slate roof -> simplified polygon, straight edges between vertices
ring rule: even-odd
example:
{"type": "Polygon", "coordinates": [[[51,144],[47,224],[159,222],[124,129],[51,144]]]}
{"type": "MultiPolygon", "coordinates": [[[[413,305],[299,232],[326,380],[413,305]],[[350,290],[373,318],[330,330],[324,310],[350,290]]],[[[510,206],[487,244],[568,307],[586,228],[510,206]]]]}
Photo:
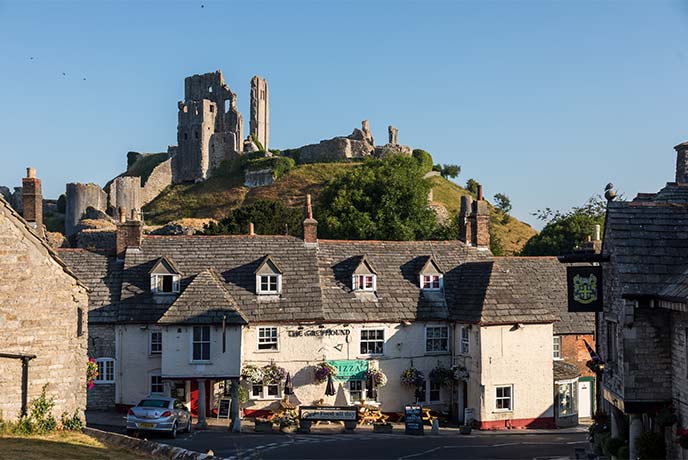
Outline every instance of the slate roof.
{"type": "Polygon", "coordinates": [[[116,256],[94,252],[84,249],[57,249],[58,255],[71,269],[78,278],[89,287],[89,308],[88,321],[95,323],[111,323],[117,321],[117,303],[120,299],[121,279],[121,264],[117,263],[116,256]]]}
{"type": "Polygon", "coordinates": [[[553,379],[554,381],[574,379],[580,376],[581,374],[577,366],[571,363],[566,362],[561,360],[553,360],[553,379]]]}
{"type": "Polygon", "coordinates": [[[246,324],[247,322],[236,303],[227,290],[224,284],[213,270],[207,269],[194,276],[186,288],[164,313],[158,322],[164,324],[210,324],[221,323],[225,319],[226,324],[246,324]]]}
{"type": "Polygon", "coordinates": [[[652,295],[685,296],[685,283],[688,264],[688,202],[671,203],[647,199],[646,201],[636,200],[629,202],[609,202],[607,210],[607,220],[603,253],[612,255],[612,261],[618,272],[623,295],[652,295]]]}
{"type": "Polygon", "coordinates": [[[565,268],[555,257],[498,257],[489,261],[468,263],[458,268],[458,279],[457,301],[451,309],[451,318],[460,322],[490,324],[529,323],[544,323],[558,321],[562,309],[567,305],[565,268]]]}

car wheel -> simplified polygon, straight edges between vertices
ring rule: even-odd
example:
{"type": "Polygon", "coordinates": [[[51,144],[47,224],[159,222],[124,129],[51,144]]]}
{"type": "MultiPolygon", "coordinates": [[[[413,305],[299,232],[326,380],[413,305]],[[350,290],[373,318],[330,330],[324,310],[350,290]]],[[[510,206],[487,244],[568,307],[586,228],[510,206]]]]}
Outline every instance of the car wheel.
{"type": "Polygon", "coordinates": [[[169,435],[170,438],[175,439],[177,436],[177,423],[175,422],[172,427],[172,429],[169,435]]]}
{"type": "Polygon", "coordinates": [[[190,416],[187,422],[186,433],[191,433],[192,421],[190,416]]]}
{"type": "Polygon", "coordinates": [[[135,437],[135,430],[130,429],[126,429],[126,432],[127,436],[134,437],[135,437]]]}

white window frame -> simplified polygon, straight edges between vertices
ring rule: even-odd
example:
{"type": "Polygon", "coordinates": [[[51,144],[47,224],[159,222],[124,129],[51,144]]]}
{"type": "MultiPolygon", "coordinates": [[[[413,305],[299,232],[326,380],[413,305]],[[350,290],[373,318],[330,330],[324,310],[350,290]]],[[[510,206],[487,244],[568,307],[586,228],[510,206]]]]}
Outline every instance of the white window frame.
{"type": "Polygon", "coordinates": [[[553,347],[552,351],[553,355],[553,360],[557,360],[558,361],[563,359],[562,354],[562,336],[560,335],[554,335],[553,338],[553,347]]]}
{"type": "Polygon", "coordinates": [[[420,286],[423,291],[439,291],[443,289],[443,274],[419,274],[419,282],[420,286]],[[438,287],[432,287],[434,277],[437,277],[438,287]],[[426,287],[425,279],[426,277],[430,278],[428,287],[426,287]]]}
{"type": "Polygon", "coordinates": [[[505,384],[503,385],[495,385],[494,390],[494,412],[513,412],[514,408],[514,384],[505,384]],[[508,399],[505,397],[498,397],[498,389],[509,388],[510,392],[509,393],[510,396],[508,397],[509,403],[509,408],[498,408],[497,401],[501,399],[508,399]]]}
{"type": "MultiPolygon", "coordinates": [[[[431,354],[440,353],[447,353],[450,351],[449,344],[450,343],[449,336],[449,330],[448,326],[438,325],[429,325],[425,327],[425,353],[431,354]],[[441,329],[443,328],[446,332],[446,338],[444,338],[446,345],[445,350],[432,350],[428,349],[428,329],[441,329]]],[[[432,340],[443,340],[443,338],[432,337],[432,340]]]]}
{"type": "Polygon", "coordinates": [[[262,274],[256,275],[256,290],[257,294],[262,295],[277,295],[281,294],[282,288],[282,275],[277,273],[268,273],[266,274],[262,274]],[[270,283],[268,279],[268,289],[262,289],[262,282],[264,278],[276,277],[276,289],[269,289],[270,283]]]}
{"type": "Polygon", "coordinates": [[[154,372],[149,375],[149,394],[164,395],[165,395],[165,386],[160,373],[158,372],[154,372]],[[154,378],[158,378],[160,379],[160,383],[159,384],[162,390],[158,392],[154,391],[153,390],[153,386],[158,384],[154,384],[153,381],[154,378]]]}
{"type": "Polygon", "coordinates": [[[362,401],[366,400],[366,393],[365,382],[358,380],[351,380],[347,382],[346,389],[348,393],[349,399],[349,403],[352,404],[356,401],[362,401]],[[359,392],[359,390],[352,390],[350,385],[354,382],[360,383],[361,388],[360,390],[360,399],[354,399],[353,395],[359,392]]]}
{"type": "Polygon", "coordinates": [[[209,363],[211,359],[212,353],[212,327],[207,325],[200,325],[196,326],[191,327],[190,341],[191,345],[190,354],[191,354],[190,358],[192,363],[209,363]],[[194,343],[208,343],[208,359],[195,359],[194,354],[194,343]],[[207,326],[209,333],[207,342],[203,340],[196,342],[194,339],[194,331],[198,328],[206,328],[207,326]]]}
{"type": "Polygon", "coordinates": [[[156,356],[162,354],[162,329],[158,328],[154,328],[149,330],[149,341],[148,339],[149,347],[149,355],[156,356]],[[159,343],[160,347],[159,351],[154,350],[153,344],[154,346],[153,338],[154,334],[159,334],[160,338],[160,342],[159,343]]]}
{"type": "Polygon", "coordinates": [[[280,332],[278,326],[258,326],[256,332],[256,350],[259,352],[278,352],[280,348],[280,332]],[[261,331],[269,330],[274,330],[274,341],[266,339],[273,339],[273,334],[268,335],[264,333],[262,338],[261,335],[261,331]],[[270,347],[266,348],[261,348],[261,345],[273,345],[274,343],[274,348],[270,347]],[[263,340],[261,343],[261,339],[263,340]]]}
{"type": "Polygon", "coordinates": [[[180,293],[180,282],[181,276],[178,274],[151,274],[150,286],[151,292],[156,295],[172,295],[180,293]],[[163,282],[162,279],[166,276],[172,277],[172,291],[162,291],[160,288],[163,282]]]}
{"type": "Polygon", "coordinates": [[[436,383],[434,384],[428,379],[426,396],[428,404],[429,403],[438,403],[442,401],[442,386],[436,383]],[[435,384],[438,397],[437,399],[432,399],[433,384],[434,386],[435,384]]]}
{"type": "Polygon", "coordinates": [[[279,383],[270,385],[264,384],[250,384],[248,389],[249,395],[249,400],[280,400],[282,397],[282,387],[279,383]],[[277,395],[268,395],[268,387],[273,387],[277,388],[277,395]],[[260,395],[254,395],[253,391],[255,387],[260,387],[260,395]]]}
{"type": "Polygon", "coordinates": [[[359,351],[361,356],[383,356],[385,353],[386,336],[384,328],[367,328],[365,329],[361,329],[359,333],[359,351]],[[379,332],[380,330],[382,333],[382,339],[366,339],[365,342],[382,342],[382,353],[366,353],[361,350],[362,345],[364,341],[363,336],[363,332],[379,332]]]}
{"type": "Polygon", "coordinates": [[[376,278],[376,274],[362,274],[358,275],[352,275],[352,287],[354,291],[374,292],[377,291],[376,278]],[[368,287],[367,278],[371,278],[371,283],[370,287],[368,287]],[[364,279],[362,286],[359,282],[359,277],[364,279]]]}
{"type": "Polygon", "coordinates": [[[459,348],[460,354],[465,355],[470,355],[470,330],[468,326],[462,326],[460,333],[460,339],[459,348]]]}
{"type": "Polygon", "coordinates": [[[116,375],[116,362],[114,358],[102,357],[104,358],[96,358],[96,364],[98,367],[98,375],[93,383],[98,384],[111,384],[115,383],[116,375]],[[108,375],[107,369],[108,363],[111,363],[112,371],[112,378],[108,379],[104,378],[108,375]],[[103,372],[101,372],[101,367],[102,365],[103,372]]]}

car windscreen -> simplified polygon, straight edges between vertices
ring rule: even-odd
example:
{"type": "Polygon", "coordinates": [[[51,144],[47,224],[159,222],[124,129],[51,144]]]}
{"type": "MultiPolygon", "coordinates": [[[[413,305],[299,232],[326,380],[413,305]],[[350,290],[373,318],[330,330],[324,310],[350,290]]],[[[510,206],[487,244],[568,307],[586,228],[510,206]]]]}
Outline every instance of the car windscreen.
{"type": "Polygon", "coordinates": [[[140,407],[166,408],[168,407],[169,403],[169,401],[165,400],[149,399],[145,399],[147,400],[143,400],[137,405],[140,407]]]}

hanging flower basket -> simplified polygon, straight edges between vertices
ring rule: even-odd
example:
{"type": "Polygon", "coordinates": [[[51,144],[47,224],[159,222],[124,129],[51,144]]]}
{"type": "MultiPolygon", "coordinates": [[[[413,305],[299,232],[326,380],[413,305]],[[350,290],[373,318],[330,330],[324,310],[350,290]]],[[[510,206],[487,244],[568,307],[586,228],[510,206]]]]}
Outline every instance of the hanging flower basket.
{"type": "Polygon", "coordinates": [[[448,386],[452,381],[454,377],[453,371],[445,367],[439,365],[431,370],[429,374],[429,378],[432,383],[438,384],[441,386],[448,386]]]}
{"type": "Polygon", "coordinates": [[[262,369],[254,365],[248,364],[242,368],[241,374],[241,378],[252,384],[262,384],[264,377],[264,373],[262,369]]]}
{"type": "Polygon", "coordinates": [[[372,381],[374,387],[378,388],[386,385],[388,380],[385,374],[379,369],[369,368],[366,374],[366,378],[372,381]]]}
{"type": "Polygon", "coordinates": [[[424,380],[424,373],[412,367],[410,367],[403,372],[401,376],[401,384],[408,386],[415,386],[417,387],[421,385],[424,380]]]}
{"type": "Polygon", "coordinates": [[[329,379],[330,375],[333,379],[337,374],[337,368],[326,362],[322,362],[314,366],[314,380],[318,383],[323,383],[329,379]]]}
{"type": "Polygon", "coordinates": [[[452,372],[452,378],[456,381],[460,381],[467,382],[469,379],[469,373],[467,369],[463,366],[458,365],[451,368],[452,372]]]}
{"type": "Polygon", "coordinates": [[[87,365],[87,387],[89,390],[93,388],[95,380],[99,374],[98,371],[98,367],[96,362],[94,358],[89,358],[87,365]]]}
{"type": "Polygon", "coordinates": [[[286,371],[284,368],[280,367],[273,363],[267,365],[262,368],[263,378],[263,383],[269,385],[274,384],[278,384],[285,379],[286,375],[286,371]]]}

